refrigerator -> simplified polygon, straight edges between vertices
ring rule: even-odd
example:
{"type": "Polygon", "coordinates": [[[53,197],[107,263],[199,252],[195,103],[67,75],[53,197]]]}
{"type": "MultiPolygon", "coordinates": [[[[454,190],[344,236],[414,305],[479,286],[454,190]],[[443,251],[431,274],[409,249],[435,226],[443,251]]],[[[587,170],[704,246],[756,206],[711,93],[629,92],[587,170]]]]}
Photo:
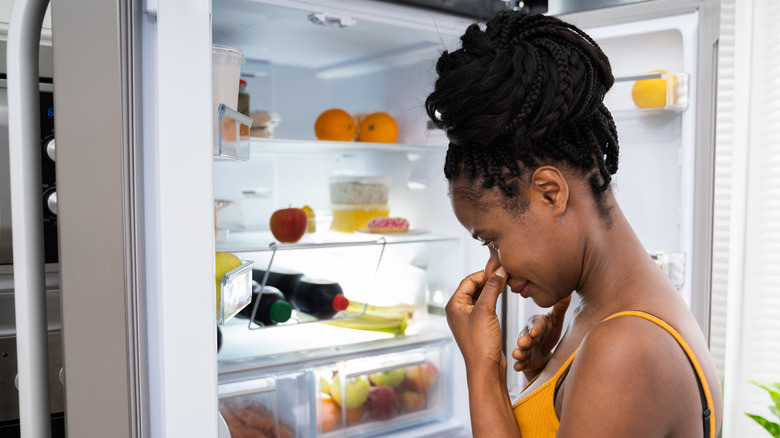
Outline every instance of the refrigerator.
{"type": "MultiPolygon", "coordinates": [[[[60,293],[63,400],[67,436],[225,436],[253,430],[254,436],[470,436],[464,365],[443,317],[443,305],[463,276],[483,268],[488,253],[461,228],[452,214],[442,170],[447,138],[428,123],[422,105],[435,80],[434,63],[442,50],[457,47],[459,34],[476,18],[419,4],[389,1],[163,0],[101,2],[76,0],[51,4],[59,261],[55,269],[60,293]],[[404,335],[349,329],[311,320],[303,313],[278,326],[260,326],[235,316],[216,323],[214,251],[233,253],[255,272],[282,268],[337,282],[350,300],[379,306],[408,305],[415,311],[404,335]],[[216,146],[213,89],[212,45],[239,48],[244,58],[240,73],[250,97],[249,111],[266,113],[266,119],[248,120],[229,108],[223,112],[251,130],[266,122],[264,134],[216,146]],[[340,232],[330,229],[343,208],[334,203],[332,190],[345,181],[382,181],[390,216],[409,219],[410,232],[397,235],[340,232]],[[355,395],[347,385],[385,371],[422,369],[435,380],[424,385],[422,403],[406,406],[399,400],[389,417],[370,411],[335,410],[325,401],[338,384],[348,408],[355,395]],[[338,107],[354,115],[385,111],[399,123],[396,143],[317,141],[313,127],[319,113],[338,107]],[[269,216],[279,208],[310,206],[316,230],[295,243],[278,243],[269,229],[269,216]]],[[[586,10],[572,2],[547,2],[547,12],[573,22],[594,37],[611,59],[617,82],[606,98],[616,120],[621,148],[621,168],[614,183],[618,201],[646,247],[677,285],[706,334],[708,329],[714,98],[718,2],[653,0],[586,10]],[[674,95],[663,108],[637,109],[630,95],[634,81],[662,76],[652,70],[661,70],[674,95]]],[[[15,336],[20,344],[18,376],[19,415],[23,436],[48,436],[50,407],[39,400],[48,390],[47,366],[26,366],[49,354],[46,346],[27,346],[46,333],[45,318],[22,316],[17,303],[15,336]]],[[[40,312],[41,282],[47,267],[13,258],[14,297],[40,312]]],[[[504,293],[499,308],[508,356],[526,317],[544,310],[504,293]]],[[[9,110],[36,122],[30,99],[12,97],[14,87],[37,93],[38,73],[24,68],[9,71],[9,110]]],[[[516,397],[525,382],[509,368],[510,396],[516,397]]],[[[42,12],[20,21],[40,25],[42,12]]],[[[37,47],[34,34],[19,38],[37,47]]],[[[405,379],[399,388],[415,386],[405,379]]]]}

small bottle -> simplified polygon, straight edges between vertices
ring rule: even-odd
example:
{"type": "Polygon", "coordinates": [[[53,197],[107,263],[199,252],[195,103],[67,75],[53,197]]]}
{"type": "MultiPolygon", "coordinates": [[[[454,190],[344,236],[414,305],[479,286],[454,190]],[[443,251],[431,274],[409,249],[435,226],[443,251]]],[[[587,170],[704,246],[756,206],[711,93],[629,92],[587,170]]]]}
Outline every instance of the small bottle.
{"type": "MultiPolygon", "coordinates": [[[[250,96],[246,89],[247,83],[244,79],[240,79],[239,84],[238,102],[236,110],[240,113],[250,118],[250,96]]],[[[243,123],[240,127],[240,131],[239,135],[243,138],[250,136],[250,129],[248,125],[243,125],[243,123]]]]}
{"type": "Polygon", "coordinates": [[[247,83],[244,79],[240,79],[239,84],[238,101],[236,110],[240,113],[250,117],[250,96],[246,89],[247,83]]]}
{"type": "Polygon", "coordinates": [[[267,285],[263,287],[257,282],[253,280],[253,301],[238,314],[245,318],[250,318],[255,302],[259,301],[253,322],[267,326],[285,322],[289,320],[292,312],[292,307],[283,294],[277,288],[267,285]]]}
{"type": "Polygon", "coordinates": [[[349,300],[344,296],[342,288],[338,283],[327,280],[314,279],[310,277],[303,276],[296,287],[291,301],[294,307],[302,312],[321,318],[328,318],[333,316],[339,311],[345,310],[349,304],[349,300]]]}

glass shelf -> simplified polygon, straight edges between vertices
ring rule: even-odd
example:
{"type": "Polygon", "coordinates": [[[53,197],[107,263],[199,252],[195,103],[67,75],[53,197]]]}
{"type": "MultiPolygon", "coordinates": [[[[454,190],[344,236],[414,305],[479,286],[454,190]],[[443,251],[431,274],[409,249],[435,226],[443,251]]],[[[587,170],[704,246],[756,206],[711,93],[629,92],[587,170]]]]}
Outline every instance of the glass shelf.
{"type": "Polygon", "coordinates": [[[357,233],[353,234],[334,232],[315,233],[311,235],[305,235],[299,242],[290,244],[276,242],[270,231],[232,232],[225,242],[216,242],[216,250],[220,251],[237,253],[246,252],[261,252],[277,250],[289,250],[335,248],[358,246],[404,244],[431,242],[457,242],[459,238],[442,236],[420,231],[411,230],[409,234],[369,234],[357,233]]]}
{"type": "Polygon", "coordinates": [[[393,153],[393,152],[410,153],[439,152],[446,152],[446,146],[432,146],[391,143],[378,143],[350,141],[351,142],[309,140],[278,139],[254,137],[250,139],[251,151],[258,153],[271,153],[276,155],[285,154],[308,154],[320,152],[330,154],[338,154],[364,152],[393,153]]]}

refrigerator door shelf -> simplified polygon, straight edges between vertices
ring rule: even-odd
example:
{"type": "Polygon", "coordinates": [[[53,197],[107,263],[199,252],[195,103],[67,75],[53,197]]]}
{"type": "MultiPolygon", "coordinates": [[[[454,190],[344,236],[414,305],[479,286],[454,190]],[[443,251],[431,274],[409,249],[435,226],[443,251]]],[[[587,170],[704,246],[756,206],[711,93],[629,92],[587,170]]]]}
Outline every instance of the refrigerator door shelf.
{"type": "Polygon", "coordinates": [[[251,302],[252,294],[252,268],[255,262],[243,260],[242,265],[228,272],[221,277],[217,285],[217,324],[222,325],[228,321],[251,302]]]}
{"type": "Polygon", "coordinates": [[[220,103],[218,106],[218,114],[219,122],[217,125],[218,132],[217,140],[213,147],[214,160],[229,160],[248,161],[250,155],[249,134],[253,119],[240,113],[224,104],[220,103]]]}
{"type": "Polygon", "coordinates": [[[675,73],[659,70],[644,74],[616,77],[614,85],[605,97],[605,103],[613,114],[625,112],[637,112],[647,115],[662,114],[666,112],[682,112],[688,108],[690,100],[690,75],[683,73],[675,73]]]}

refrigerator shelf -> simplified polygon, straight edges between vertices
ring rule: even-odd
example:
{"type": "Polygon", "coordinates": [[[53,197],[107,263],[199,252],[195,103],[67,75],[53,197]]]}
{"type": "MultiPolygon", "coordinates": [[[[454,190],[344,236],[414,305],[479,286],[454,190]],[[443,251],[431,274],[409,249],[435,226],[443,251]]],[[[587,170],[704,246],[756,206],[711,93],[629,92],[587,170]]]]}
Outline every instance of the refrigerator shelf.
{"type": "Polygon", "coordinates": [[[408,144],[363,142],[353,141],[346,142],[338,141],[310,140],[280,139],[252,137],[250,141],[252,151],[256,153],[264,153],[278,155],[291,155],[319,153],[329,154],[366,153],[424,153],[433,152],[437,153],[446,152],[447,142],[439,146],[432,146],[408,144]]]}
{"type": "Polygon", "coordinates": [[[449,237],[432,234],[406,234],[384,235],[377,239],[377,235],[365,234],[351,234],[328,231],[320,234],[306,235],[299,242],[290,244],[276,242],[270,231],[252,231],[250,232],[235,232],[230,234],[226,241],[216,243],[216,250],[228,252],[263,252],[279,250],[292,250],[341,248],[360,246],[406,244],[436,242],[459,242],[458,237],[449,237]]]}
{"type": "Polygon", "coordinates": [[[224,104],[220,103],[217,110],[218,112],[219,123],[217,123],[217,135],[216,140],[213,146],[213,152],[214,160],[229,160],[248,161],[250,154],[250,146],[249,133],[253,120],[231,108],[224,104]]]}

